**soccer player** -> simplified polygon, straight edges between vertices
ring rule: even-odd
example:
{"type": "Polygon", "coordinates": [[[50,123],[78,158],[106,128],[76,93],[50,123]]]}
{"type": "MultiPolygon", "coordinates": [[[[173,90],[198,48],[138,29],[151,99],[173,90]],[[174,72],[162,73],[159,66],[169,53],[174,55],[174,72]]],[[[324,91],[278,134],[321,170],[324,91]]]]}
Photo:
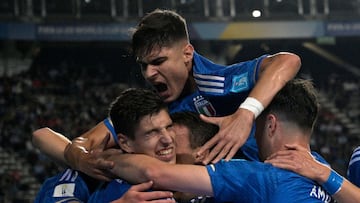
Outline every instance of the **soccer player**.
{"type": "MultiPolygon", "coordinates": [[[[315,182],[302,176],[292,172],[276,168],[269,164],[253,161],[239,160],[223,161],[206,166],[167,164],[147,156],[122,154],[117,153],[108,158],[117,163],[111,171],[129,181],[140,182],[152,180],[155,188],[164,188],[176,191],[191,192],[199,194],[214,196],[216,202],[330,202],[331,196],[323,190],[321,186],[315,182]]],[[[310,146],[309,142],[318,111],[318,104],[316,94],[311,82],[304,80],[292,80],[285,85],[283,89],[279,91],[270,104],[256,120],[256,140],[259,147],[259,156],[261,160],[282,149],[288,144],[297,144],[305,148],[310,152],[310,146]]],[[[325,162],[322,157],[315,153],[311,153],[318,161],[325,162]]]]}
{"type": "MultiPolygon", "coordinates": [[[[141,89],[129,89],[122,92],[118,98],[111,104],[109,115],[113,122],[120,125],[114,125],[117,134],[117,140],[122,149],[128,153],[142,153],[168,163],[175,163],[176,159],[175,146],[175,134],[172,128],[172,121],[168,113],[167,106],[157,94],[149,90],[141,89]]],[[[42,187],[38,194],[35,202],[71,201],[86,202],[90,201],[89,194],[94,190],[89,187],[95,188],[98,184],[90,177],[91,182],[84,180],[88,176],[82,175],[76,170],[68,169],[58,175],[47,180],[42,187]]],[[[100,202],[108,202],[122,197],[132,186],[123,181],[118,190],[122,192],[117,196],[113,196],[113,199],[104,199],[100,202]]],[[[160,202],[175,202],[171,199],[165,199],[173,196],[171,192],[160,192],[156,193],[152,192],[153,198],[160,196],[163,198],[160,202]]],[[[64,138],[59,135],[57,140],[60,144],[64,150],[64,138]]],[[[105,139],[101,146],[106,144],[108,140],[105,139]]],[[[42,132],[34,132],[34,134],[38,134],[42,132]]]]}
{"type": "MultiPolygon", "coordinates": [[[[201,157],[196,156],[196,150],[199,148],[214,135],[215,135],[218,130],[218,126],[208,123],[206,123],[200,119],[198,114],[191,112],[179,112],[172,115],[171,116],[173,123],[172,127],[176,135],[176,162],[182,164],[192,164],[201,163],[201,157]]],[[[130,186],[131,185],[121,179],[115,179],[108,183],[105,183],[92,194],[87,202],[108,202],[113,201],[123,196],[130,186]]],[[[148,155],[150,153],[142,153],[140,149],[136,148],[129,150],[129,147],[125,145],[130,140],[134,139],[133,136],[128,136],[118,131],[120,147],[127,153],[144,154],[148,155]]],[[[193,194],[187,193],[174,193],[174,197],[177,202],[194,202],[200,199],[204,202],[207,197],[200,196],[200,197],[193,194]]],[[[135,139],[137,139],[137,146],[139,147],[143,145],[142,143],[148,143],[149,141],[146,136],[138,136],[137,138],[135,133],[135,139]]],[[[112,119],[116,130],[116,126],[124,126],[123,121],[124,120],[112,119]]],[[[116,112],[113,112],[119,117],[129,118],[129,116],[116,112]]],[[[141,122],[135,125],[141,126],[141,122]]],[[[135,146],[133,143],[129,146],[135,146]]],[[[116,106],[116,102],[112,107],[116,106]]],[[[115,118],[112,115],[111,118],[115,118]]]]}
{"type": "MultiPolygon", "coordinates": [[[[132,37],[132,43],[133,51],[141,67],[143,76],[156,90],[161,97],[169,106],[170,112],[183,111],[194,111],[209,116],[217,117],[202,117],[207,121],[218,125],[220,129],[217,135],[204,145],[198,153],[201,154],[211,148],[211,151],[203,163],[216,162],[223,158],[230,159],[237,153],[240,147],[242,152],[250,159],[257,160],[257,148],[253,136],[248,137],[253,130],[254,120],[269,103],[276,93],[291,79],[296,75],[301,65],[300,58],[295,54],[283,52],[272,55],[265,55],[249,61],[236,63],[228,66],[216,64],[197,53],[190,42],[185,19],[174,11],[156,9],[143,17],[136,27],[132,37]]],[[[95,155],[87,152],[102,141],[107,132],[99,130],[94,130],[74,139],[70,145],[66,148],[65,155],[67,161],[73,168],[100,179],[109,180],[103,169],[113,167],[113,162],[96,161],[95,155]],[[103,170],[103,174],[98,172],[103,170]]],[[[112,138],[108,145],[112,146],[116,144],[112,138]]],[[[103,123],[99,123],[98,127],[104,130],[103,123]]]]}

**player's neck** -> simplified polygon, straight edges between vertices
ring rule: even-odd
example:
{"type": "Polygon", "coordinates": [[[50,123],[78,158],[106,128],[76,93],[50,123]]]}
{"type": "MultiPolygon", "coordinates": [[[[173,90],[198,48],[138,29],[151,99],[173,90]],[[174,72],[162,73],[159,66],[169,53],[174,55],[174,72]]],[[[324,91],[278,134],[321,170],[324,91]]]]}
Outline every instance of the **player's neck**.
{"type": "Polygon", "coordinates": [[[193,77],[192,72],[190,72],[189,75],[188,79],[185,84],[182,92],[180,96],[180,98],[184,97],[193,93],[197,90],[197,87],[195,81],[193,77]]]}

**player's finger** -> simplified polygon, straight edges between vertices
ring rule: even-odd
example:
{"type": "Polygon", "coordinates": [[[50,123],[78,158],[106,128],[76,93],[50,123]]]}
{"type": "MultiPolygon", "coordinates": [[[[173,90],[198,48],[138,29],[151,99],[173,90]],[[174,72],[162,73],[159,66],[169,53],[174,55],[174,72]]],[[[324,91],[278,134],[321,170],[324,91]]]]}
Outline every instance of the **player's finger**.
{"type": "Polygon", "coordinates": [[[219,141],[206,157],[202,162],[202,163],[206,165],[207,164],[211,162],[222,150],[225,145],[225,142],[222,140],[220,140],[220,143],[219,141]]]}
{"type": "Polygon", "coordinates": [[[197,156],[201,156],[204,152],[210,150],[215,144],[219,142],[220,138],[220,136],[216,135],[208,141],[201,147],[197,153],[197,156]]]}
{"type": "Polygon", "coordinates": [[[221,150],[220,153],[217,154],[216,158],[215,158],[210,162],[215,163],[216,163],[225,157],[229,152],[232,146],[232,143],[228,143],[224,145],[221,150]]]}
{"type": "Polygon", "coordinates": [[[147,182],[141,183],[133,186],[129,189],[131,190],[140,191],[144,191],[147,190],[151,188],[153,184],[153,181],[149,181],[147,182]]]}
{"type": "Polygon", "coordinates": [[[202,114],[200,114],[200,116],[201,120],[206,121],[204,122],[211,123],[217,125],[219,125],[221,121],[221,118],[215,117],[209,117],[202,114]]]}
{"type": "Polygon", "coordinates": [[[141,194],[142,195],[142,199],[151,200],[157,200],[171,198],[173,197],[173,193],[168,191],[148,191],[141,194]]]}
{"type": "Polygon", "coordinates": [[[238,151],[240,147],[240,146],[241,145],[237,144],[233,146],[232,146],[231,150],[229,152],[226,156],[225,160],[228,161],[233,158],[238,151]]]}

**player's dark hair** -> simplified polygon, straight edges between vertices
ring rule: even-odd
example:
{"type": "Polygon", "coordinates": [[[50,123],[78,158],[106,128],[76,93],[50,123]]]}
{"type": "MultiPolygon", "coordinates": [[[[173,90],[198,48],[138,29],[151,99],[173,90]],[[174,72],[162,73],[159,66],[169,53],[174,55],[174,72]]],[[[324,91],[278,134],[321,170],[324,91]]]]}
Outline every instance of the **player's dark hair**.
{"type": "Polygon", "coordinates": [[[169,10],[156,9],[143,17],[133,31],[132,42],[132,48],[133,52],[136,57],[142,58],[147,55],[155,48],[170,47],[174,43],[178,42],[181,40],[188,40],[188,32],[186,22],[186,20],[176,12],[169,10]]]}
{"type": "Polygon", "coordinates": [[[288,82],[276,95],[273,99],[269,106],[264,110],[263,114],[273,113],[277,115],[281,120],[294,123],[298,125],[302,130],[312,132],[315,123],[317,118],[319,109],[319,105],[317,97],[317,92],[310,80],[300,79],[293,79],[288,82]]]}
{"type": "Polygon", "coordinates": [[[190,144],[191,149],[195,149],[202,146],[209,140],[218,132],[219,128],[218,126],[210,123],[207,123],[201,120],[198,113],[190,112],[177,112],[170,115],[172,119],[174,124],[177,124],[182,125],[188,128],[190,134],[189,136],[190,144]]]}
{"type": "Polygon", "coordinates": [[[112,122],[116,133],[121,133],[127,136],[131,139],[135,139],[134,134],[135,130],[138,126],[140,121],[144,116],[151,115],[158,113],[163,109],[167,110],[167,106],[159,96],[154,92],[150,90],[138,88],[130,88],[125,90],[111,103],[109,111],[109,116],[112,122]]]}

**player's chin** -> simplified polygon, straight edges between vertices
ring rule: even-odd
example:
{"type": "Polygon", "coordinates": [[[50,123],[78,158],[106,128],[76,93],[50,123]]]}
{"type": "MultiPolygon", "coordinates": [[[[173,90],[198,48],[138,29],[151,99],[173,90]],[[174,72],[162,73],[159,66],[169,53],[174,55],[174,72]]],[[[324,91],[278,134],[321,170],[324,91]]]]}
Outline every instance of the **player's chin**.
{"type": "Polygon", "coordinates": [[[169,103],[175,101],[176,99],[176,97],[172,94],[168,92],[170,91],[166,91],[166,92],[159,93],[159,95],[165,103],[169,103]]]}

